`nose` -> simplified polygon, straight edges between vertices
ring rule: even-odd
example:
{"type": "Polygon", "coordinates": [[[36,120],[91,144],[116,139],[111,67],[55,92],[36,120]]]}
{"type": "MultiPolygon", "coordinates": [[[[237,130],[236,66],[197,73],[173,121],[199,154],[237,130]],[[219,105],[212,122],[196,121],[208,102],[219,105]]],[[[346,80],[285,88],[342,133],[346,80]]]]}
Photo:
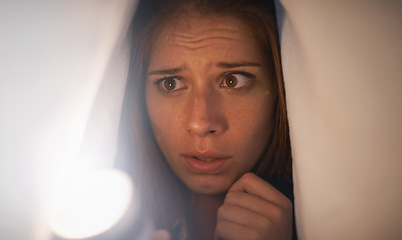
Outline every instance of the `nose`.
{"type": "Polygon", "coordinates": [[[221,108],[222,107],[219,100],[217,96],[213,94],[213,91],[204,91],[193,94],[189,101],[188,108],[188,114],[187,131],[195,135],[200,137],[204,137],[210,135],[217,135],[223,133],[227,128],[227,123],[225,119],[224,113],[221,108]]]}

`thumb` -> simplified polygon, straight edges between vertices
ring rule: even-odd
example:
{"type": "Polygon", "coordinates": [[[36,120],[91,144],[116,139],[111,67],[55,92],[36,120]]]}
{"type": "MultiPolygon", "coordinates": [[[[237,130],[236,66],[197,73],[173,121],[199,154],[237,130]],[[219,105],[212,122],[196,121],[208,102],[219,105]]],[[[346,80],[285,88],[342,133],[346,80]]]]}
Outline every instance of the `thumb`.
{"type": "Polygon", "coordinates": [[[153,232],[153,240],[171,240],[171,236],[169,232],[170,231],[168,231],[164,229],[158,229],[153,232]]]}

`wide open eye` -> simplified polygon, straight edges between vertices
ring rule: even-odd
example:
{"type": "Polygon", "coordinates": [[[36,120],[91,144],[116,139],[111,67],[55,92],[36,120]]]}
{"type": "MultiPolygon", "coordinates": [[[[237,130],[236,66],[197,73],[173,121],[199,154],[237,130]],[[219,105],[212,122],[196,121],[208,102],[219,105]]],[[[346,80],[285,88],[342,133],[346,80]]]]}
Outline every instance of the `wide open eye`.
{"type": "Polygon", "coordinates": [[[240,88],[247,85],[251,79],[251,78],[255,77],[253,75],[245,72],[236,72],[232,73],[229,73],[224,75],[223,80],[220,86],[222,87],[235,88],[240,88]]]}
{"type": "Polygon", "coordinates": [[[155,82],[155,84],[159,87],[161,91],[168,93],[169,92],[176,91],[182,89],[186,87],[184,83],[180,79],[179,77],[169,77],[161,79],[160,79],[155,82]]]}

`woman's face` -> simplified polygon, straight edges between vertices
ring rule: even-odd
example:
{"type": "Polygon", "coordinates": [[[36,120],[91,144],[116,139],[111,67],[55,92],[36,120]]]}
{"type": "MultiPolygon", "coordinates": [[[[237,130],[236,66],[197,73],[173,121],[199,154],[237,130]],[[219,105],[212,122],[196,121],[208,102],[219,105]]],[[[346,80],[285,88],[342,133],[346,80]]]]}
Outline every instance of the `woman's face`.
{"type": "Polygon", "coordinates": [[[225,192],[241,175],[251,170],[267,146],[272,127],[273,97],[270,93],[274,75],[256,41],[241,21],[230,17],[191,17],[187,16],[164,28],[156,42],[151,56],[146,79],[146,104],[155,138],[168,163],[177,176],[194,192],[205,194],[216,194],[225,192]]]}

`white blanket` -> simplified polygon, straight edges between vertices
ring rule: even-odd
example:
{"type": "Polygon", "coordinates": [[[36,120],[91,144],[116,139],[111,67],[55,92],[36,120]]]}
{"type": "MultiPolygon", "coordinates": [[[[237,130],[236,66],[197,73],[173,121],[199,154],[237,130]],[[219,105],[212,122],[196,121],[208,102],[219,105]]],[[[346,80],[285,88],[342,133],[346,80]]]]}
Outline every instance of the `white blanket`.
{"type": "Polygon", "coordinates": [[[337,1],[307,0],[303,1],[281,0],[276,4],[279,11],[283,66],[286,90],[294,164],[295,203],[298,234],[300,239],[402,239],[402,186],[402,20],[402,1],[384,1],[378,0],[356,1],[337,1]]]}

